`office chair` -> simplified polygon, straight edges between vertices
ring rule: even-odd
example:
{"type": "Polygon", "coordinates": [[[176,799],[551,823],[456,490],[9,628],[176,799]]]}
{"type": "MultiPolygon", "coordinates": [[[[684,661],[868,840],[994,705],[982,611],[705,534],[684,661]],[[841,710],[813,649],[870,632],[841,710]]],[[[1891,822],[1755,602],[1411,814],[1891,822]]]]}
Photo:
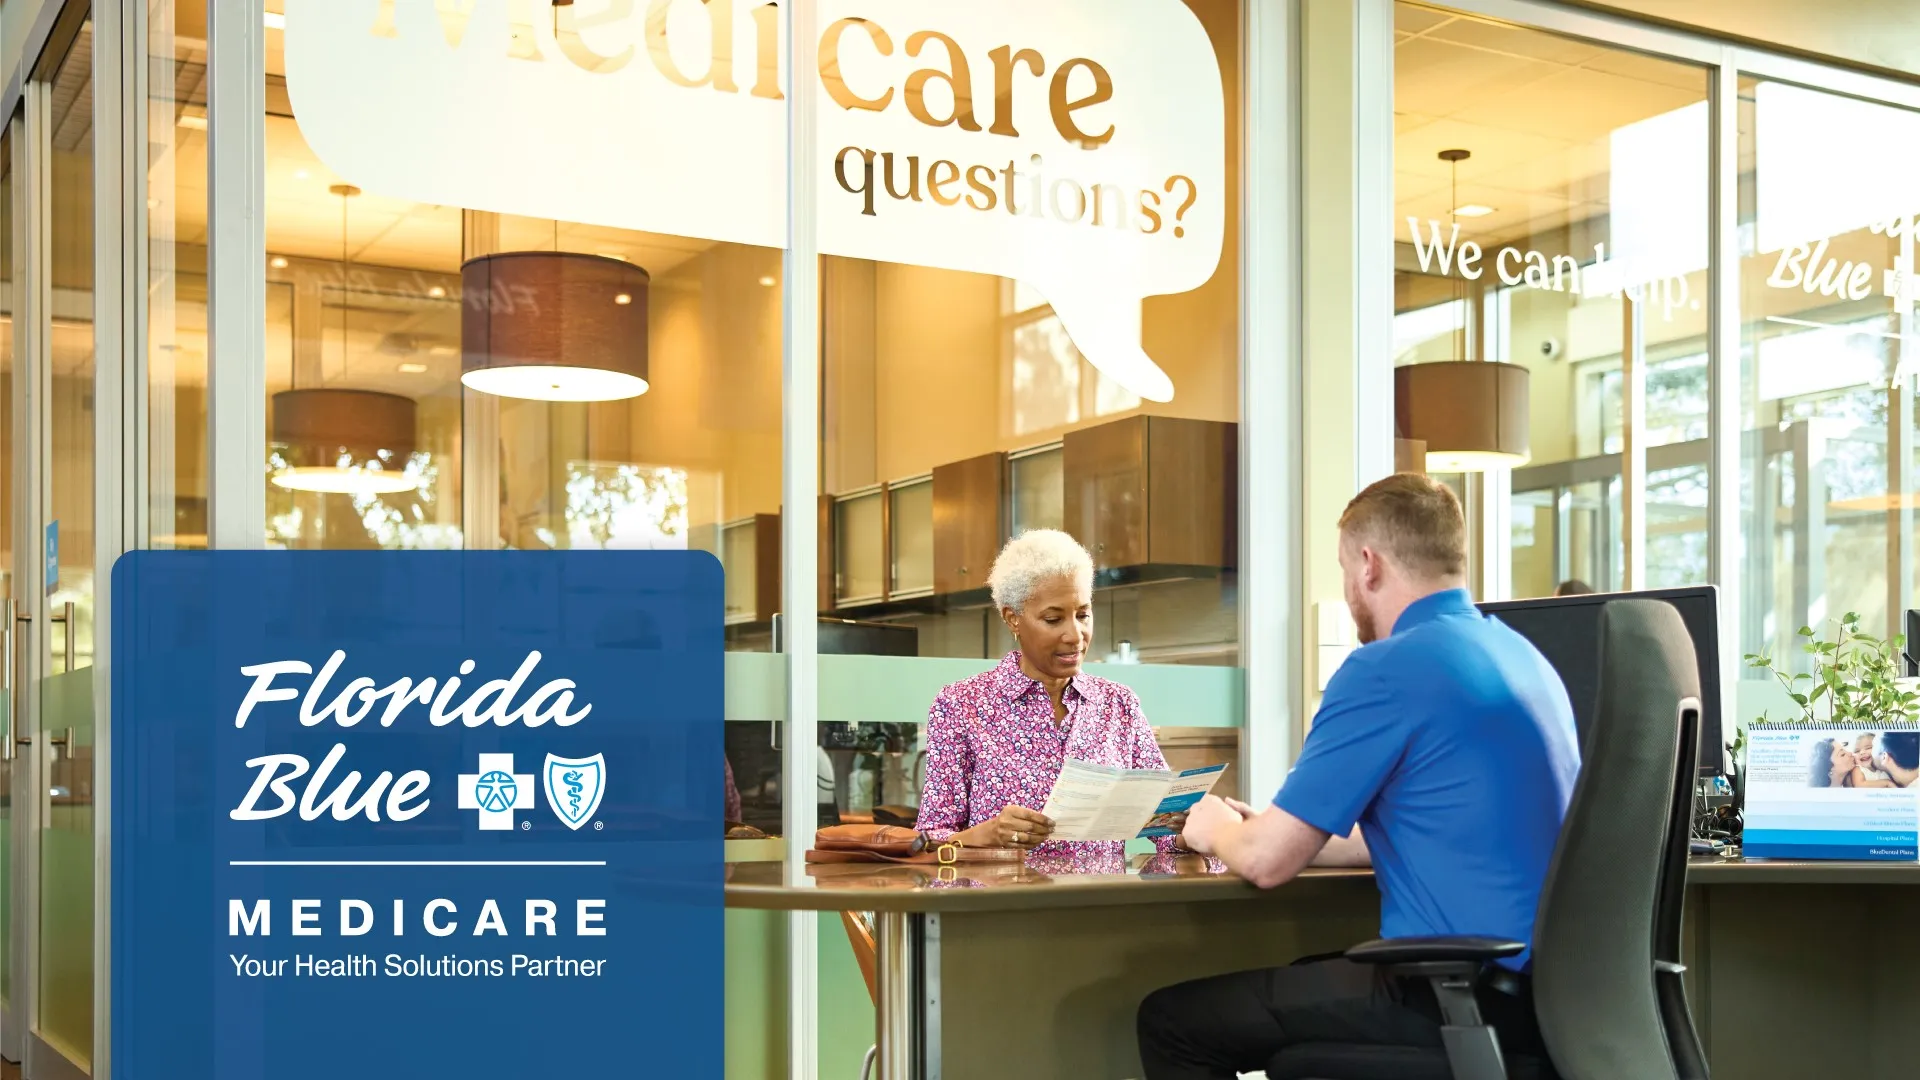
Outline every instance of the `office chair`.
{"type": "Polygon", "coordinates": [[[1442,1047],[1429,1049],[1321,1043],[1293,1047],[1276,1056],[1266,1069],[1269,1080],[1501,1080],[1536,1077],[1575,1080],[1707,1080],[1708,1070],[1690,1015],[1678,960],[1699,716],[1697,667],[1688,633],[1676,609],[1658,600],[1610,601],[1600,621],[1601,687],[1581,769],[1546,878],[1534,928],[1532,975],[1534,1004],[1550,1061],[1502,1053],[1495,1031],[1481,1020],[1473,989],[1492,973],[1492,960],[1521,952],[1524,943],[1472,937],[1380,940],[1357,946],[1345,954],[1356,962],[1385,965],[1402,977],[1429,979],[1443,1012],[1442,1047]]]}

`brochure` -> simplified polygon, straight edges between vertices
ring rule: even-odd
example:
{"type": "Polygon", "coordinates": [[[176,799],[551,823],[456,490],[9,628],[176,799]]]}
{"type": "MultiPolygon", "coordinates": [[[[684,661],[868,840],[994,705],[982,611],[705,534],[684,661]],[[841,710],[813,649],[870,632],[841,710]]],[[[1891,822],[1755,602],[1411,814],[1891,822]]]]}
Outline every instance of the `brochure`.
{"type": "Polygon", "coordinates": [[[1169,770],[1129,769],[1068,759],[1041,812],[1056,823],[1051,839],[1062,841],[1123,841],[1137,837],[1156,837],[1176,834],[1184,822],[1184,814],[1206,794],[1226,768],[1224,763],[1175,773],[1169,770]]]}
{"type": "Polygon", "coordinates": [[[1894,767],[1898,760],[1910,759],[1912,743],[1920,734],[1912,724],[1875,729],[1852,724],[1756,724],[1748,728],[1742,854],[1752,858],[1770,858],[1917,861],[1920,849],[1920,785],[1899,786],[1913,775],[1894,767]]]}

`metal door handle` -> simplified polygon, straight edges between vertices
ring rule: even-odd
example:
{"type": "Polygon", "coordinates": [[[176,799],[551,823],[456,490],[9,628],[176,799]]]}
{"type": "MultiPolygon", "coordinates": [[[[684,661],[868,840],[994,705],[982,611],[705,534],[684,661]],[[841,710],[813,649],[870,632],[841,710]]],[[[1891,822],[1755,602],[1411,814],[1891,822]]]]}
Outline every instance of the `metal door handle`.
{"type": "Polygon", "coordinates": [[[57,748],[54,752],[55,758],[64,755],[71,761],[74,734],[72,726],[62,729],[63,734],[56,737],[49,737],[47,741],[49,746],[57,748]]]}
{"type": "Polygon", "coordinates": [[[64,602],[61,614],[49,616],[50,622],[64,624],[65,628],[64,643],[64,661],[63,674],[75,671],[77,618],[75,614],[76,606],[75,601],[64,602]]]}

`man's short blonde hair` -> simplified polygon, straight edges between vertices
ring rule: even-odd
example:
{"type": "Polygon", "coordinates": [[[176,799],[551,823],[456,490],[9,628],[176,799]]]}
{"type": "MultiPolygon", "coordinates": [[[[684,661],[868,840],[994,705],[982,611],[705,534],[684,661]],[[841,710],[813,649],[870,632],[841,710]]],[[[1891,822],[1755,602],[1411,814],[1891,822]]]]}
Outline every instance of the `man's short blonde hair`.
{"type": "Polygon", "coordinates": [[[1464,516],[1458,500],[1450,488],[1420,473],[1399,473],[1371,484],[1350,501],[1338,522],[1342,542],[1371,548],[1388,556],[1411,576],[1426,581],[1464,576],[1467,564],[1464,516]]]}

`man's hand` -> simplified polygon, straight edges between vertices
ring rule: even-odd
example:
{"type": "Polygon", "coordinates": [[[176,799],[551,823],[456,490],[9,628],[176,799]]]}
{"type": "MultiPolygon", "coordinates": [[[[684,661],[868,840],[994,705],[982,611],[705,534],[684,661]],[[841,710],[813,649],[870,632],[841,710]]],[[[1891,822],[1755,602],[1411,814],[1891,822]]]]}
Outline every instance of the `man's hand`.
{"type": "Polygon", "coordinates": [[[1246,816],[1240,808],[1217,796],[1207,795],[1189,811],[1181,839],[1182,846],[1189,851],[1210,855],[1215,853],[1215,844],[1221,829],[1234,827],[1246,816]]]}
{"type": "Polygon", "coordinates": [[[1244,818],[1252,818],[1270,808],[1271,804],[1257,809],[1236,799],[1228,798],[1223,798],[1224,802],[1232,809],[1244,818]]]}

